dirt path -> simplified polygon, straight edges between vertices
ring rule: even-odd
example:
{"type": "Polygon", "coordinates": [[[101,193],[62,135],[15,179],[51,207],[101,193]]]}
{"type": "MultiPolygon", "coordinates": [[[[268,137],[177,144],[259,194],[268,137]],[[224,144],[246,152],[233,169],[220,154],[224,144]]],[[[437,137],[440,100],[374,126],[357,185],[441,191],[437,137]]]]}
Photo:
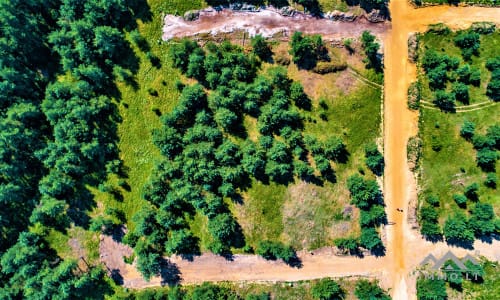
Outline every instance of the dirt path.
{"type": "MultiPolygon", "coordinates": [[[[410,229],[407,220],[408,202],[416,196],[416,185],[406,163],[406,143],[409,137],[417,133],[417,114],[408,110],[406,106],[406,92],[410,82],[416,79],[416,66],[408,62],[407,39],[411,32],[424,31],[429,24],[443,22],[453,28],[464,28],[477,21],[499,22],[500,9],[473,7],[453,7],[443,6],[414,9],[404,0],[391,0],[390,5],[392,20],[392,30],[387,23],[373,24],[363,21],[344,23],[307,17],[286,18],[271,12],[250,13],[210,12],[202,15],[198,21],[188,23],[176,17],[166,15],[163,38],[168,39],[174,36],[190,36],[200,33],[230,32],[236,29],[245,29],[252,33],[273,34],[285,31],[289,33],[298,30],[308,33],[324,34],[325,39],[359,35],[364,30],[370,30],[383,40],[385,47],[385,80],[384,131],[386,167],[384,189],[388,220],[396,223],[385,227],[387,238],[387,255],[379,258],[369,256],[362,259],[354,257],[340,257],[333,255],[331,248],[325,248],[315,251],[298,253],[303,265],[299,268],[291,268],[280,262],[270,262],[253,255],[235,255],[232,261],[210,254],[204,254],[189,261],[176,257],[170,259],[173,266],[171,273],[178,271],[182,283],[199,283],[205,281],[294,281],[325,277],[364,276],[377,276],[385,288],[390,288],[394,299],[415,299],[415,278],[409,274],[429,253],[441,255],[450,249],[458,255],[464,255],[467,250],[450,247],[444,243],[433,244],[422,239],[416,231],[410,229]],[[395,208],[403,208],[404,213],[397,212],[395,208]]],[[[134,266],[125,264],[119,259],[124,255],[129,255],[131,250],[107,237],[102,238],[101,259],[109,268],[118,270],[123,278],[124,287],[141,288],[163,284],[166,278],[154,278],[149,282],[144,281],[134,266]]],[[[500,241],[495,241],[491,244],[476,242],[474,250],[492,260],[499,260],[500,241]]]]}
{"type": "Polygon", "coordinates": [[[215,34],[222,33],[229,33],[238,30],[245,30],[251,35],[259,34],[268,37],[278,34],[290,35],[297,30],[309,34],[321,34],[325,40],[345,37],[357,37],[365,30],[369,30],[381,39],[386,31],[390,26],[389,22],[371,23],[364,18],[359,18],[352,22],[340,22],[327,19],[319,19],[306,15],[299,14],[293,17],[286,17],[273,10],[268,9],[257,12],[237,12],[226,10],[218,12],[209,9],[201,12],[198,20],[192,21],[184,21],[182,17],[167,15],[164,18],[163,35],[163,40],[168,40],[174,37],[179,37],[192,36],[203,33],[215,34]]]}

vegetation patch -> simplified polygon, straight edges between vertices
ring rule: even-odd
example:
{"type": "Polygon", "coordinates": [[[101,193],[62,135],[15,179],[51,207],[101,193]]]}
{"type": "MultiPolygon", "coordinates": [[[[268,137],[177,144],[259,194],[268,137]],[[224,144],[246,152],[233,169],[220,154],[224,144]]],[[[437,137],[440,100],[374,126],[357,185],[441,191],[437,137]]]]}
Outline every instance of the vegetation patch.
{"type": "MultiPolygon", "coordinates": [[[[419,136],[422,142],[422,151],[419,174],[422,191],[419,195],[419,217],[422,234],[432,240],[438,240],[444,237],[448,243],[469,247],[476,238],[489,239],[498,232],[498,204],[500,199],[493,183],[498,175],[499,149],[496,144],[500,121],[498,117],[500,110],[498,104],[491,107],[467,110],[462,108],[458,113],[447,113],[420,107],[419,136]]],[[[478,99],[492,103],[494,99],[488,93],[488,87],[494,80],[498,68],[495,50],[500,39],[500,33],[479,34],[470,30],[459,32],[429,32],[421,36],[422,68],[426,73],[425,77],[421,72],[419,78],[422,90],[422,102],[434,92],[435,101],[443,111],[454,112],[453,105],[455,100],[465,103],[476,103],[478,99]],[[441,77],[446,81],[434,81],[441,77]],[[471,95],[466,101],[467,94],[471,95]]]]}

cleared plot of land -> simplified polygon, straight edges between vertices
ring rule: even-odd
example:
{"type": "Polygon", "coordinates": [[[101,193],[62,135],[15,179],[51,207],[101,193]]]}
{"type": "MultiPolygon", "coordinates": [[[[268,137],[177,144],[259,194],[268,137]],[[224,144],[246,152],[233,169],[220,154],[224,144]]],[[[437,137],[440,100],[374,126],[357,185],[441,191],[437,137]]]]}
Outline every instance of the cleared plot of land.
{"type": "Polygon", "coordinates": [[[205,10],[200,13],[199,19],[194,21],[184,21],[182,17],[171,15],[164,16],[163,39],[166,40],[176,37],[193,36],[197,34],[208,33],[212,34],[223,33],[229,33],[239,30],[244,30],[250,33],[250,35],[261,34],[264,36],[270,36],[283,33],[290,35],[295,31],[299,31],[309,34],[320,34],[326,39],[344,37],[352,37],[359,36],[365,29],[380,37],[382,36],[389,26],[388,22],[371,23],[364,18],[359,18],[354,22],[338,22],[327,19],[320,19],[307,15],[300,14],[294,17],[281,16],[278,12],[270,10],[263,10],[259,12],[244,12],[224,10],[218,12],[214,10],[205,10]]]}
{"type": "MultiPolygon", "coordinates": [[[[470,111],[466,112],[449,113],[423,108],[421,110],[419,126],[420,130],[419,135],[423,141],[421,179],[420,183],[422,191],[420,197],[423,202],[429,195],[437,195],[441,203],[437,209],[440,217],[440,223],[444,224],[444,219],[454,212],[466,211],[459,207],[453,198],[453,195],[463,194],[466,187],[474,183],[478,184],[479,188],[477,192],[480,202],[492,204],[497,215],[500,211],[500,197],[498,190],[487,187],[484,183],[487,175],[477,164],[476,151],[472,143],[460,135],[461,126],[467,121],[475,123],[475,135],[486,135],[487,128],[500,122],[500,105],[495,103],[486,96],[486,88],[490,80],[491,72],[484,66],[487,60],[498,55],[498,48],[500,44],[500,32],[496,31],[495,33],[480,36],[479,56],[473,56],[469,63],[472,68],[477,68],[481,73],[481,82],[478,87],[470,86],[470,111]],[[491,102],[489,106],[482,108],[473,104],[491,102]]],[[[460,53],[460,49],[455,46],[453,41],[457,34],[453,33],[446,34],[426,33],[420,38],[421,52],[420,58],[426,49],[435,49],[440,53],[459,58],[461,66],[465,64],[460,53]]],[[[432,101],[434,94],[429,88],[427,76],[422,73],[419,77],[422,84],[422,100],[432,101]]],[[[499,165],[497,161],[496,176],[500,175],[499,165]]],[[[469,209],[473,207],[474,203],[469,201],[467,205],[469,209]]]]}

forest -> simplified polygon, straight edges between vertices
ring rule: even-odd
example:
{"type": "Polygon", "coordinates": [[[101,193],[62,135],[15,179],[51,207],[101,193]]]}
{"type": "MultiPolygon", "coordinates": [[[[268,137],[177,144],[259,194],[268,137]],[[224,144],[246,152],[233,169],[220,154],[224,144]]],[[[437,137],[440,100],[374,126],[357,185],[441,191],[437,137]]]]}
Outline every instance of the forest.
{"type": "Polygon", "coordinates": [[[132,55],[123,32],[136,26],[137,10],[140,1],[74,1],[70,0],[26,1],[0,1],[0,41],[2,52],[0,68],[0,133],[2,137],[0,141],[0,206],[3,213],[0,222],[1,237],[0,242],[0,299],[66,299],[102,297],[108,288],[104,269],[72,260],[63,260],[45,239],[49,231],[65,232],[72,223],[87,229],[91,222],[88,213],[95,204],[88,187],[98,185],[111,173],[119,172],[120,166],[116,144],[116,124],[120,119],[113,100],[120,97],[114,83],[116,78],[132,74],[137,66],[133,59],[122,59],[132,55]]]}
{"type": "MultiPolygon", "coordinates": [[[[114,178],[126,178],[129,171],[120,157],[118,126],[123,121],[119,107],[128,105],[122,101],[123,85],[137,90],[136,74],[141,64],[133,48],[141,49],[154,68],[161,69],[161,60],[151,52],[149,44],[137,30],[138,22],[152,20],[144,1],[75,1],[71,0],[23,1],[0,1],[1,24],[0,38],[3,54],[1,58],[0,146],[0,203],[3,213],[0,222],[0,299],[62,299],[99,298],[113,294],[114,284],[106,274],[108,270],[83,256],[77,257],[65,254],[58,238],[71,236],[79,227],[85,232],[112,234],[128,220],[124,211],[108,205],[102,213],[97,213],[100,193],[119,194],[106,183],[114,178]]],[[[138,268],[146,279],[158,274],[165,254],[195,255],[200,253],[199,238],[191,232],[189,221],[196,213],[208,218],[209,251],[228,256],[235,249],[256,253],[267,259],[281,259],[292,266],[299,265],[294,248],[284,243],[270,239],[261,239],[254,249],[246,244],[242,229],[229,209],[227,201],[241,201],[241,193],[256,183],[286,185],[298,179],[312,184],[335,183],[337,179],[333,164],[346,164],[350,153],[340,135],[318,140],[315,136],[303,134],[305,115],[313,109],[311,100],[300,83],[289,78],[283,66],[261,67],[272,59],[271,47],[261,36],[253,38],[251,53],[229,42],[207,44],[202,46],[186,38],[170,49],[171,64],[189,79],[192,83],[174,82],[180,98],[173,110],[161,117],[162,126],[155,129],[150,137],[162,156],[143,190],[142,197],[146,203],[131,219],[134,225],[122,241],[134,248],[138,268]],[[250,117],[256,120],[258,139],[250,138],[243,122],[250,117]]],[[[320,36],[306,36],[297,32],[290,44],[290,53],[299,68],[308,69],[330,60],[320,36]]],[[[355,203],[367,211],[361,224],[366,230],[350,249],[382,247],[376,228],[382,221],[380,191],[372,185],[373,204],[355,203]]],[[[383,170],[383,157],[375,144],[366,147],[366,165],[379,176],[383,170]]],[[[353,203],[365,184],[374,184],[358,176],[352,180],[353,203]]],[[[118,182],[123,189],[131,188],[124,179],[118,182]]],[[[334,283],[325,283],[327,287],[342,292],[334,283]]],[[[155,97],[157,90],[148,87],[149,96],[155,97]]],[[[373,41],[367,33],[367,50],[373,41]]],[[[335,67],[324,72],[336,72],[335,67]]]]}

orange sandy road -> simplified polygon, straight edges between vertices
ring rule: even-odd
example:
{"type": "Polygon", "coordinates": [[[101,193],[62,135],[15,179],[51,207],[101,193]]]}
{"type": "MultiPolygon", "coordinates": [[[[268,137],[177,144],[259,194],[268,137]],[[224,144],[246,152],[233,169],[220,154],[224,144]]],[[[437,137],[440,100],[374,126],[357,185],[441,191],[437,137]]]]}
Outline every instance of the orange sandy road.
{"type": "Polygon", "coordinates": [[[416,255],[410,252],[423,250],[425,241],[418,237],[408,228],[407,217],[408,205],[410,197],[416,197],[416,187],[406,161],[406,144],[409,138],[417,133],[418,115],[408,110],[406,105],[407,95],[407,89],[410,83],[416,79],[416,66],[408,62],[408,51],[407,40],[411,32],[420,32],[425,31],[428,25],[442,22],[455,29],[467,28],[471,23],[481,21],[500,22],[500,9],[496,8],[438,6],[416,9],[405,0],[392,0],[389,5],[392,18],[392,27],[385,42],[385,91],[384,114],[384,143],[386,164],[384,190],[388,220],[397,224],[387,227],[388,245],[387,254],[391,262],[389,272],[392,279],[393,299],[405,299],[415,298],[414,293],[408,294],[407,280],[408,274],[415,265],[411,259],[416,255]],[[397,212],[396,208],[403,208],[404,213],[397,212]]]}

